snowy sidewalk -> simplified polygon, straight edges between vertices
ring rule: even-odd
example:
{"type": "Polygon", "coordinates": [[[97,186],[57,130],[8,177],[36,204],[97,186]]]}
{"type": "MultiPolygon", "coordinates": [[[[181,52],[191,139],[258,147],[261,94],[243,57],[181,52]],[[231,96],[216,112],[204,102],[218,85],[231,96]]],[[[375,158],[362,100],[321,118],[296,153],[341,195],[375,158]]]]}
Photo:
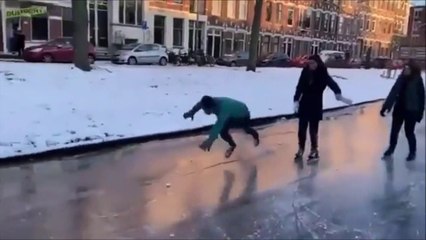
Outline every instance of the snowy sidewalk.
{"type": "MultiPolygon", "coordinates": [[[[294,91],[301,69],[259,69],[256,73],[246,72],[244,68],[198,67],[116,66],[101,62],[91,73],[83,73],[66,64],[0,63],[0,158],[111,140],[194,128],[212,124],[215,118],[198,114],[193,122],[184,120],[182,116],[202,95],[227,96],[241,100],[247,103],[254,118],[292,113],[294,91]]],[[[380,78],[381,70],[361,70],[329,69],[331,75],[340,76],[334,79],[340,84],[344,94],[353,99],[356,103],[385,97],[394,81],[380,78]]],[[[327,89],[324,99],[325,109],[343,105],[336,101],[331,91],[327,89]]]]}

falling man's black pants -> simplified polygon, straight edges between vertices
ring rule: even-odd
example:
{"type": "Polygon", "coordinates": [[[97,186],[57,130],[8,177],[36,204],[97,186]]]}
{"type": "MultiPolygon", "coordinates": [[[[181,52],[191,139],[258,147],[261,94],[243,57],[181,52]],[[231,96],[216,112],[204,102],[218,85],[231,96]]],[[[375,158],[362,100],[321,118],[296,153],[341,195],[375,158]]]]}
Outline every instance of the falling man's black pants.
{"type": "Polygon", "coordinates": [[[232,118],[228,119],[223,128],[220,134],[221,138],[225,141],[232,147],[236,147],[236,144],[233,139],[229,132],[231,128],[232,129],[242,129],[248,134],[252,136],[255,140],[259,140],[259,135],[256,130],[251,127],[250,126],[250,117],[245,117],[247,118],[232,118]]]}

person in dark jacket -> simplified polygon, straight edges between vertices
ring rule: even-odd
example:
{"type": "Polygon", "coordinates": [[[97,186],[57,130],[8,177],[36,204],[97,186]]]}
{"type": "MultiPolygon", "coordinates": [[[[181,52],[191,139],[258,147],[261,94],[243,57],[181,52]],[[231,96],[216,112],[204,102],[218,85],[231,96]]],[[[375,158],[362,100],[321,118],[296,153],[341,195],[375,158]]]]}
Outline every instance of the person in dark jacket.
{"type": "Polygon", "coordinates": [[[203,96],[201,100],[189,111],[182,116],[186,119],[189,118],[193,118],[196,113],[201,109],[208,115],[214,113],[217,117],[217,121],[210,131],[208,139],[203,142],[200,146],[201,149],[205,151],[209,151],[213,143],[217,138],[220,135],[222,139],[226,141],[230,146],[226,152],[224,157],[229,158],[237,146],[229,132],[230,129],[242,129],[254,138],[254,145],[259,146],[259,135],[256,130],[250,127],[250,113],[246,104],[230,98],[222,97],[203,96]]]}
{"type": "Polygon", "coordinates": [[[324,63],[318,55],[314,55],[309,57],[308,65],[303,69],[297,85],[294,97],[294,110],[297,114],[299,118],[299,127],[298,131],[299,149],[295,156],[296,160],[300,159],[304,154],[307,130],[309,125],[310,138],[311,140],[311,151],[309,155],[309,159],[319,159],[318,146],[318,137],[319,123],[322,119],[323,115],[323,93],[326,87],[329,87],[335,94],[337,100],[345,102],[348,104],[352,104],[351,100],[344,98],[341,94],[341,90],[337,83],[331,78],[324,63]]]}
{"type": "Polygon", "coordinates": [[[396,147],[399,133],[403,124],[404,124],[405,133],[409,144],[409,153],[406,159],[408,161],[414,160],[416,155],[416,145],[415,128],[416,122],[421,122],[424,114],[425,104],[425,88],[421,74],[421,68],[413,61],[409,61],[404,67],[403,71],[396,81],[386,99],[380,112],[383,117],[393,108],[393,115],[389,147],[384,153],[384,157],[388,157],[392,155],[396,147]]]}

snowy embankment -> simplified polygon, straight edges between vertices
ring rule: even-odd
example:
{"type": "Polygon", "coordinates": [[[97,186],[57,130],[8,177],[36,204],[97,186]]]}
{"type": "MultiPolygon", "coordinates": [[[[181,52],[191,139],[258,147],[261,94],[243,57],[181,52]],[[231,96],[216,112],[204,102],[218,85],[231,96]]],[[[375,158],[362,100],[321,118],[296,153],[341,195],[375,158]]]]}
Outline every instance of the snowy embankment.
{"type": "MultiPolygon", "coordinates": [[[[94,143],[122,138],[140,136],[194,128],[211,124],[215,121],[214,117],[198,114],[193,121],[187,121],[182,118],[183,112],[191,108],[202,95],[227,96],[241,100],[247,103],[254,118],[293,113],[293,94],[301,69],[258,69],[257,73],[247,72],[242,68],[177,67],[139,66],[116,66],[106,63],[97,65],[97,69],[85,74],[65,64],[5,63],[0,63],[0,158],[33,153],[85,144],[94,143]]],[[[354,103],[381,98],[387,94],[394,81],[380,78],[381,70],[354,70],[330,69],[330,74],[345,78],[335,77],[345,95],[353,99],[354,103]]],[[[327,89],[324,99],[325,108],[341,106],[335,99],[331,91],[327,89]]]]}

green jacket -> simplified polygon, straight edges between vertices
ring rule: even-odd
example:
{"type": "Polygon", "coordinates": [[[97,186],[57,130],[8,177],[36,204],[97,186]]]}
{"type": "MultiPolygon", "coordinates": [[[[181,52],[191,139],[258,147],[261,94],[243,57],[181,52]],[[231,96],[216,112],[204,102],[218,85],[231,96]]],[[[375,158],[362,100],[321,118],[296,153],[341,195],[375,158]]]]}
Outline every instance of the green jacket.
{"type": "MultiPolygon", "coordinates": [[[[232,118],[250,118],[250,113],[247,106],[242,102],[230,98],[224,97],[216,97],[212,99],[214,99],[215,103],[215,107],[212,112],[217,116],[217,120],[210,131],[209,136],[209,140],[213,141],[217,138],[224,127],[227,121],[232,118]]],[[[201,109],[201,104],[199,101],[190,111],[191,115],[193,115],[201,109]]]]}

